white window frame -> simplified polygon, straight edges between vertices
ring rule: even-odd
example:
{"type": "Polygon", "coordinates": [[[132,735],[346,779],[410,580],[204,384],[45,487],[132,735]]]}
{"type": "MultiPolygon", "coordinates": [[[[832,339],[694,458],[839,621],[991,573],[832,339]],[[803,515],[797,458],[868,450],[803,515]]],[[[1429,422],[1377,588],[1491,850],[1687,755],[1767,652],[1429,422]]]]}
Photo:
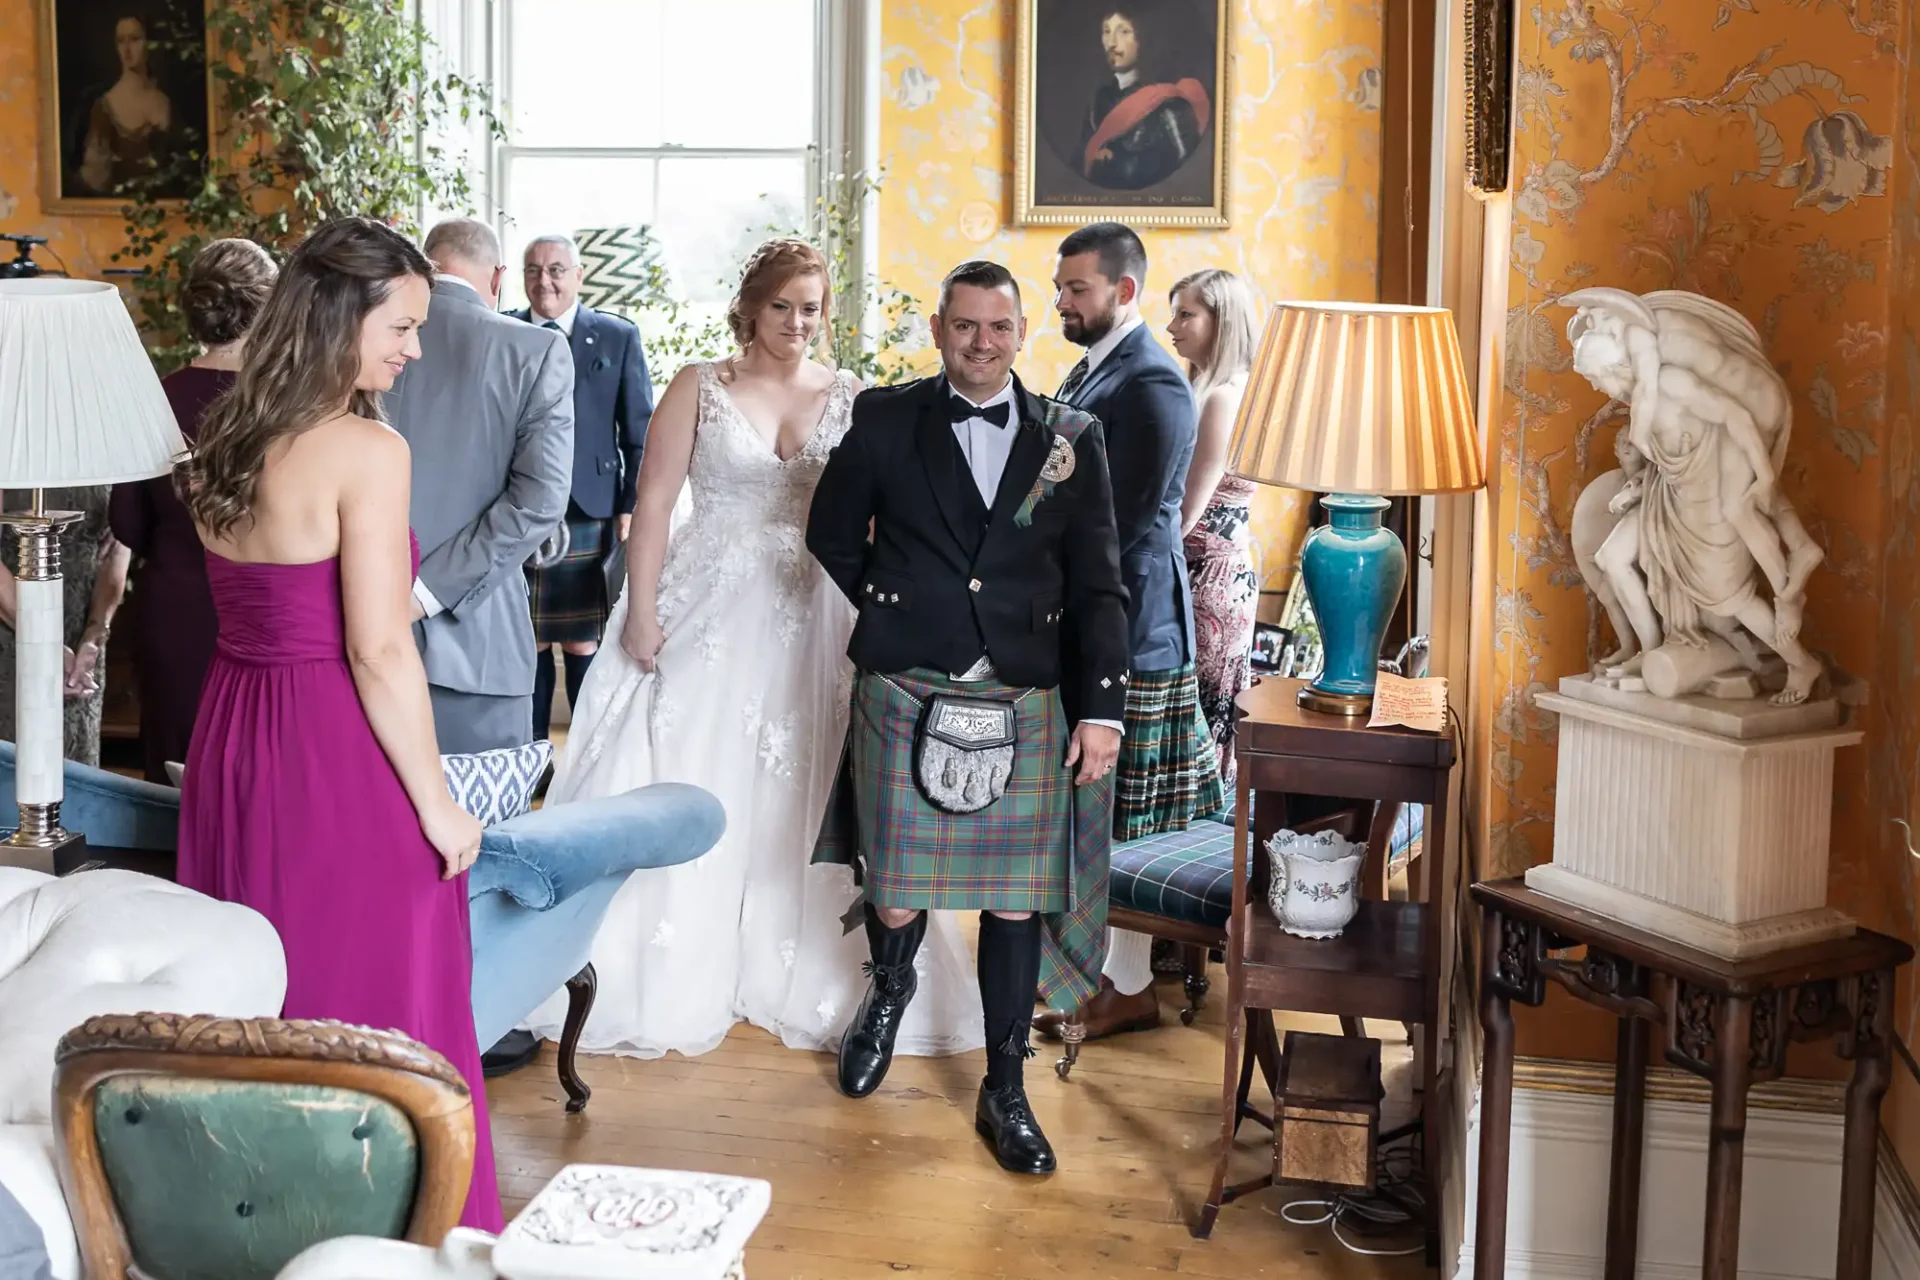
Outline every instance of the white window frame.
{"type": "MultiPolygon", "coordinates": [[[[631,160],[698,159],[796,159],[805,162],[809,215],[831,169],[824,160],[845,133],[833,91],[841,81],[844,20],[850,5],[860,5],[864,0],[809,0],[815,9],[814,122],[811,142],[799,147],[695,147],[673,144],[649,147],[545,146],[516,145],[510,140],[495,143],[490,167],[495,187],[489,194],[495,224],[504,241],[509,236],[505,210],[511,205],[513,164],[523,158],[631,160]]],[[[537,4],[541,0],[483,0],[491,14],[492,43],[498,73],[492,79],[507,106],[513,82],[513,49],[508,38],[512,5],[537,4]]]]}
{"type": "MultiPolygon", "coordinates": [[[[882,0],[809,0],[815,9],[815,91],[813,141],[803,148],[694,148],[675,146],[647,148],[525,147],[498,140],[479,150],[472,188],[482,215],[506,241],[511,161],[524,156],[579,158],[706,158],[805,157],[810,219],[828,190],[828,180],[836,171],[875,171],[879,162],[879,124],[882,77],[880,60],[882,0]]],[[[414,0],[417,19],[436,40],[447,63],[461,74],[490,85],[493,110],[503,110],[511,73],[508,5],[539,0],[414,0]]],[[[857,255],[864,278],[878,275],[878,200],[870,196],[863,211],[857,255]]],[[[873,323],[865,323],[862,332],[875,333],[873,323]]]]}

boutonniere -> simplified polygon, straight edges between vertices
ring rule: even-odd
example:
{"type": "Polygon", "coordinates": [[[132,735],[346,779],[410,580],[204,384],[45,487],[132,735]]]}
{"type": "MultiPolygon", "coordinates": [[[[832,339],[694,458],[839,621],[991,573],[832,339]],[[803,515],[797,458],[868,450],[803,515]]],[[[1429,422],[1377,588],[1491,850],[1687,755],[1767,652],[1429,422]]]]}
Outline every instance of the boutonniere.
{"type": "Polygon", "coordinates": [[[1055,486],[1071,477],[1075,468],[1075,456],[1072,444],[1065,437],[1056,434],[1048,457],[1031,488],[1013,517],[1016,527],[1029,527],[1033,513],[1039,503],[1052,496],[1055,486]]]}

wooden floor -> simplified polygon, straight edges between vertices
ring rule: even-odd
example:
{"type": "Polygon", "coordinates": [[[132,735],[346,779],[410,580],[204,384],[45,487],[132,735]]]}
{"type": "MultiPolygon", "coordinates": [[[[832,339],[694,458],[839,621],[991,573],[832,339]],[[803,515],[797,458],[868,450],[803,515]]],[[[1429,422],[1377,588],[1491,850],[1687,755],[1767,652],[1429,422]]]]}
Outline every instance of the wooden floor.
{"type": "MultiPolygon", "coordinates": [[[[1051,1070],[1058,1047],[1045,1044],[1027,1069],[1029,1094],[1060,1159],[1060,1171],[1044,1180],[1001,1172],[971,1126],[982,1056],[897,1060],[881,1092],[858,1102],[836,1092],[831,1057],[788,1050],[757,1028],[739,1027],[719,1049],[701,1058],[644,1060],[582,1055],[582,1072],[595,1092],[584,1116],[565,1116],[548,1045],[539,1064],[488,1084],[502,1192],[509,1218],[564,1164],[591,1162],[702,1170],[764,1178],[773,1185],[772,1208],[748,1251],[751,1280],[850,1280],[907,1274],[929,1278],[998,1276],[1136,1279],[1147,1276],[1400,1278],[1426,1274],[1420,1257],[1365,1257],[1343,1249],[1324,1226],[1293,1226],[1278,1216],[1283,1203],[1312,1195],[1300,1189],[1271,1189],[1225,1208],[1210,1241],[1195,1241],[1186,1226],[1205,1196],[1217,1134],[1223,1028],[1217,999],[1191,1029],[1177,1022],[1178,981],[1162,981],[1162,1027],[1088,1046],[1069,1082],[1051,1070]]],[[[1389,1124],[1405,1114],[1408,1054],[1400,1028],[1374,1023],[1367,1030],[1388,1040],[1389,1124]]],[[[1265,1128],[1243,1125],[1231,1177],[1255,1177],[1273,1150],[1265,1128]]],[[[1286,1025],[1338,1033],[1332,1020],[1299,1017],[1286,1025]]],[[[1419,1244],[1412,1236],[1363,1241],[1372,1248],[1419,1244]]]]}

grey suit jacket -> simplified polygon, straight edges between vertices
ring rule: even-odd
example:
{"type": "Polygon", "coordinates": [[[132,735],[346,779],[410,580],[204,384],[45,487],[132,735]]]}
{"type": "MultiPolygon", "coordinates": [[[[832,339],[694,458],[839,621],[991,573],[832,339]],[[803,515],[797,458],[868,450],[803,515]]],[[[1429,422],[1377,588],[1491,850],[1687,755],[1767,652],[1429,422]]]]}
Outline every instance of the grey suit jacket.
{"type": "Polygon", "coordinates": [[[422,356],[403,372],[383,401],[390,419],[412,448],[411,523],[421,548],[420,580],[445,609],[415,625],[429,683],[458,692],[502,696],[530,695],[535,674],[535,650],[523,564],[564,518],[571,485],[573,450],[573,363],[567,344],[559,333],[522,323],[490,309],[469,286],[436,280],[428,320],[420,331],[422,356]]]}

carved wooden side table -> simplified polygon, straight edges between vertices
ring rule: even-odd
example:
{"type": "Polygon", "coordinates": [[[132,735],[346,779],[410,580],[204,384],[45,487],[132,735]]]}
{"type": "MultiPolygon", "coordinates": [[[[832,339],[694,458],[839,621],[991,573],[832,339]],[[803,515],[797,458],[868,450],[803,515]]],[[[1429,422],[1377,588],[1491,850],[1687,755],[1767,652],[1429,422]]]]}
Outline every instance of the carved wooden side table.
{"type": "Polygon", "coordinates": [[[1549,980],[1619,1019],[1605,1273],[1607,1280],[1631,1280],[1635,1273],[1646,1076],[1652,1026],[1662,1029],[1666,1061],[1712,1082],[1703,1276],[1710,1280],[1736,1280],[1747,1091],[1752,1084],[1782,1075],[1788,1042],[1833,1037],[1837,1054],[1854,1063],[1846,1094],[1837,1280],[1870,1280],[1879,1106],[1889,1084],[1895,970],[1914,956],[1911,946],[1871,931],[1739,961],[1725,960],[1562,903],[1513,880],[1475,884],[1471,892],[1483,909],[1479,1000],[1484,1042],[1475,1280],[1501,1280],[1504,1274],[1514,1045],[1511,1001],[1539,1006],[1549,980]],[[1578,960],[1556,954],[1584,947],[1578,960]]]}

